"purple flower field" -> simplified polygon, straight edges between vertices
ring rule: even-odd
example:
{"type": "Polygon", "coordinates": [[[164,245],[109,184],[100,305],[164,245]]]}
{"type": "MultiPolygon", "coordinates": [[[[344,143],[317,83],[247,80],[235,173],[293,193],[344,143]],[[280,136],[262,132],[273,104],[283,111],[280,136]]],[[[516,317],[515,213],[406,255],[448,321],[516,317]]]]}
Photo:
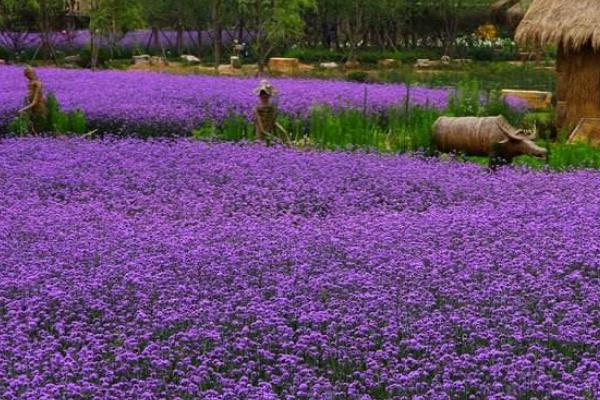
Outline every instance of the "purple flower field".
{"type": "MultiPolygon", "coordinates": [[[[220,121],[234,114],[250,117],[257,100],[252,91],[258,85],[259,79],[201,76],[183,76],[146,72],[135,72],[75,70],[46,68],[37,70],[47,90],[54,92],[62,106],[67,110],[81,108],[89,119],[97,121],[111,121],[115,126],[128,125],[159,125],[174,131],[188,131],[207,121],[220,121]]],[[[331,106],[336,109],[364,107],[365,89],[369,111],[380,111],[392,106],[402,104],[407,91],[403,85],[364,84],[339,81],[326,81],[310,79],[270,79],[280,92],[277,100],[281,111],[293,116],[306,116],[312,107],[318,104],[331,106]]],[[[0,126],[14,116],[26,95],[26,82],[22,75],[22,68],[12,67],[0,67],[0,126]]],[[[416,88],[411,89],[411,104],[441,108],[446,107],[448,95],[447,89],[416,88]]]]}
{"type": "MultiPolygon", "coordinates": [[[[303,152],[258,146],[210,145],[192,141],[96,141],[30,138],[0,140],[0,399],[232,399],[596,399],[600,397],[600,172],[580,171],[560,174],[507,169],[491,175],[476,165],[394,156],[303,152]]],[[[82,95],[64,90],[88,81],[101,90],[92,73],[71,73],[76,83],[66,83],[67,71],[43,70],[42,77],[62,76],[53,84],[59,96],[70,102],[82,95]]],[[[118,98],[129,91],[126,77],[143,81],[147,75],[111,73],[118,98]]],[[[95,104],[97,112],[111,112],[102,91],[95,104]]],[[[181,86],[209,78],[168,78],[181,86]]],[[[124,117],[139,110],[124,107],[124,117]]]]}
{"type": "MultiPolygon", "coordinates": [[[[35,49],[41,45],[42,40],[40,33],[1,32],[0,35],[0,48],[5,48],[11,51],[21,51],[27,49],[35,49]]],[[[52,44],[57,48],[66,51],[76,51],[90,44],[90,32],[87,30],[70,31],[54,32],[51,36],[52,44]]],[[[150,43],[150,48],[154,49],[154,40],[151,40],[152,31],[148,29],[129,31],[116,43],[118,48],[135,49],[144,52],[150,43]]],[[[213,42],[211,33],[207,31],[195,32],[185,32],[183,36],[183,47],[196,50],[200,43],[203,46],[211,46],[213,42]]],[[[160,34],[160,42],[165,49],[175,48],[177,38],[177,32],[172,30],[162,30],[160,34]]],[[[222,41],[225,46],[229,46],[235,38],[231,33],[226,30],[223,33],[222,41]]],[[[101,46],[109,46],[105,37],[100,36],[95,39],[99,41],[101,46]]],[[[250,34],[246,33],[244,35],[245,40],[251,40],[250,34]]]]}

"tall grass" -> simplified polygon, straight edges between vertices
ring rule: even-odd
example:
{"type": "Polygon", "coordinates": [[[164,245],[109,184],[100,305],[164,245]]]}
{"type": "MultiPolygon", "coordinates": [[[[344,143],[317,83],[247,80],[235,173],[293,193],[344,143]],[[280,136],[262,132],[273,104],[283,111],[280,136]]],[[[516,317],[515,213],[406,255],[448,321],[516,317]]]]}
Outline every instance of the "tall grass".
{"type": "Polygon", "coordinates": [[[553,68],[538,67],[529,63],[521,65],[515,65],[505,62],[476,62],[471,64],[443,66],[436,70],[424,70],[414,71],[412,66],[406,65],[396,69],[377,71],[376,80],[387,82],[404,82],[406,73],[413,73],[415,82],[421,85],[431,87],[455,87],[466,81],[476,81],[482,89],[487,91],[505,89],[523,89],[547,91],[553,92],[556,87],[556,73],[553,68]]]}
{"type": "MultiPolygon", "coordinates": [[[[395,152],[428,151],[432,146],[431,127],[437,118],[441,115],[441,111],[425,108],[412,108],[407,114],[403,109],[391,108],[382,114],[368,114],[360,110],[353,109],[336,112],[326,107],[315,107],[306,120],[283,115],[279,117],[278,122],[285,130],[292,144],[305,145],[324,150],[345,150],[366,149],[384,152],[395,152]]],[[[239,116],[231,116],[221,124],[217,125],[208,123],[193,131],[194,138],[233,141],[253,140],[255,136],[254,124],[239,116]]],[[[283,141],[283,134],[279,138],[283,141]]]]}
{"type": "Polygon", "coordinates": [[[527,156],[518,157],[515,161],[515,165],[523,165],[537,169],[549,168],[555,170],[563,170],[589,168],[590,169],[600,169],[600,150],[596,149],[585,144],[573,144],[561,143],[541,142],[540,144],[549,149],[549,158],[546,163],[542,160],[527,156]]]}
{"type": "MultiPolygon", "coordinates": [[[[410,107],[406,104],[388,109],[376,114],[366,113],[367,105],[365,100],[364,109],[354,109],[335,111],[327,107],[314,107],[307,118],[294,118],[284,115],[279,115],[278,122],[286,131],[291,145],[306,146],[323,150],[371,150],[396,153],[417,152],[428,154],[434,154],[432,139],[432,125],[439,116],[479,116],[502,115],[516,126],[528,124],[528,115],[522,111],[513,109],[502,100],[497,91],[483,91],[477,81],[461,82],[451,99],[447,109],[443,111],[428,108],[410,107]]],[[[547,168],[558,170],[574,168],[600,168],[600,151],[584,144],[567,144],[565,135],[559,135],[558,140],[553,143],[543,136],[539,144],[549,149],[550,156],[547,162],[533,157],[523,156],[517,158],[514,163],[538,169],[547,168]]],[[[233,115],[218,126],[209,122],[193,132],[196,138],[232,141],[255,140],[254,124],[243,117],[233,115]]],[[[487,164],[487,157],[469,157],[465,160],[487,164]]]]}
{"type": "MultiPolygon", "coordinates": [[[[87,121],[85,115],[82,111],[78,110],[67,112],[63,112],[59,103],[55,95],[51,91],[47,97],[46,104],[47,108],[47,112],[44,124],[43,131],[47,133],[60,134],[72,133],[79,134],[84,134],[87,130],[87,121]]],[[[24,135],[31,133],[31,123],[28,114],[18,116],[8,124],[8,130],[11,134],[24,135]]]]}
{"type": "MultiPolygon", "coordinates": [[[[443,111],[431,108],[410,106],[411,88],[411,75],[406,75],[407,92],[403,104],[375,113],[368,112],[367,94],[361,109],[348,109],[339,111],[323,106],[314,107],[306,119],[294,118],[280,114],[278,121],[285,130],[291,142],[300,143],[319,149],[370,149],[385,152],[395,152],[432,151],[432,133],[431,128],[437,118],[442,115],[457,116],[474,115],[478,116],[503,115],[512,123],[521,123],[523,113],[512,109],[502,100],[497,92],[484,93],[476,81],[462,83],[451,97],[447,110],[443,111]]],[[[240,116],[232,115],[222,123],[217,124],[209,122],[194,131],[194,137],[231,141],[254,140],[254,125],[240,116]]]]}
{"type": "Polygon", "coordinates": [[[387,152],[395,152],[424,151],[432,148],[431,127],[436,119],[441,115],[440,111],[424,108],[413,108],[407,114],[403,109],[391,108],[385,113],[378,115],[368,115],[358,110],[347,110],[340,113],[333,113],[330,109],[324,108],[313,109],[309,119],[309,136],[312,144],[316,147],[322,149],[345,149],[364,148],[387,152]]]}
{"type": "Polygon", "coordinates": [[[458,117],[467,116],[485,117],[490,116],[503,115],[512,125],[522,125],[525,114],[525,110],[511,107],[501,96],[501,92],[494,90],[484,91],[477,80],[461,82],[457,87],[453,95],[449,97],[448,107],[444,114],[448,116],[458,117]]]}

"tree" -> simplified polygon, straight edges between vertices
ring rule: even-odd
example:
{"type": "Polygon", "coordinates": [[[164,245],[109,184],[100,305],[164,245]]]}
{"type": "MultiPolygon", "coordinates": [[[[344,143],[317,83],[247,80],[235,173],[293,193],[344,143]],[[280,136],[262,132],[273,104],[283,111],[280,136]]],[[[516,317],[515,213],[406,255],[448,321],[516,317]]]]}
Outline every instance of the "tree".
{"type": "Polygon", "coordinates": [[[91,67],[94,68],[97,66],[100,43],[99,42],[99,37],[105,37],[108,41],[110,50],[112,55],[116,43],[129,31],[143,26],[144,22],[142,18],[141,5],[139,0],[92,0],[90,6],[90,27],[91,67]]]}
{"type": "Polygon", "coordinates": [[[304,22],[302,18],[302,11],[307,8],[315,7],[315,0],[238,0],[238,10],[248,16],[248,28],[254,31],[256,35],[254,45],[254,50],[258,58],[259,73],[263,73],[265,66],[270,55],[277,47],[289,44],[303,36],[304,22]]]}
{"type": "Polygon", "coordinates": [[[218,72],[218,68],[220,64],[222,47],[222,20],[223,0],[211,0],[210,4],[211,14],[211,22],[213,33],[214,55],[214,63],[215,71],[218,72]]]}
{"type": "Polygon", "coordinates": [[[57,55],[53,43],[53,36],[62,26],[62,20],[65,13],[63,0],[31,0],[28,4],[30,5],[32,11],[35,16],[36,25],[40,34],[41,43],[40,45],[44,59],[53,59],[55,63],[58,63],[57,55]]]}
{"type": "Polygon", "coordinates": [[[30,33],[30,27],[35,24],[35,13],[34,2],[30,0],[23,1],[21,0],[0,0],[0,45],[7,47],[16,54],[25,48],[26,40],[30,33]]]}
{"type": "Polygon", "coordinates": [[[477,26],[481,25],[489,15],[489,1],[485,0],[430,0],[438,5],[438,10],[442,24],[443,29],[440,36],[442,42],[446,53],[451,54],[454,50],[456,39],[460,33],[466,31],[473,32],[477,26]]]}

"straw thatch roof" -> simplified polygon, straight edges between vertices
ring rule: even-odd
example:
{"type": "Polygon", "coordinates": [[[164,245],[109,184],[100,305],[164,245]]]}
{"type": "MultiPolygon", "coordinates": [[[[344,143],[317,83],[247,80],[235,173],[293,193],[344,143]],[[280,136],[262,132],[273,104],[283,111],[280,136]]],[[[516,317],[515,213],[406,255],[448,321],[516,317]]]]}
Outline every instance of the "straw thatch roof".
{"type": "Polygon", "coordinates": [[[578,50],[590,42],[594,49],[600,50],[600,0],[534,0],[530,6],[523,20],[517,30],[516,39],[520,44],[533,43],[541,45],[553,44],[558,45],[562,43],[566,49],[578,50]]]}

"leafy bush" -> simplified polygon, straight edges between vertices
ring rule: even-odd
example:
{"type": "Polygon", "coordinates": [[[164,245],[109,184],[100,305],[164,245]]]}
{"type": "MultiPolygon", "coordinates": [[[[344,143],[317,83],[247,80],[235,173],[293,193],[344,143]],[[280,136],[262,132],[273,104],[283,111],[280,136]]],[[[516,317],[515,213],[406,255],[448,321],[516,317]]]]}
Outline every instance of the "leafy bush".
{"type": "Polygon", "coordinates": [[[84,114],[79,110],[66,113],[61,110],[60,105],[54,94],[50,92],[47,97],[48,117],[48,130],[49,132],[61,134],[70,133],[82,134],[86,132],[87,124],[84,114]]]}
{"type": "Polygon", "coordinates": [[[306,63],[318,63],[322,62],[331,61],[341,63],[345,61],[346,57],[343,53],[334,51],[324,48],[312,48],[298,47],[294,47],[286,51],[282,54],[286,57],[297,58],[301,60],[306,63]]]}
{"type": "Polygon", "coordinates": [[[549,110],[551,111],[537,112],[533,112],[525,114],[523,120],[523,124],[531,129],[536,128],[538,135],[538,137],[544,140],[557,140],[557,131],[554,125],[555,117],[555,110],[549,110]]]}
{"type": "Polygon", "coordinates": [[[451,116],[457,117],[466,116],[475,116],[480,117],[501,115],[505,117],[511,124],[518,125],[522,123],[524,115],[524,110],[512,107],[509,103],[502,98],[499,91],[493,90],[486,92],[482,91],[477,81],[465,81],[458,86],[453,95],[450,96],[446,113],[451,116]]]}
{"type": "Polygon", "coordinates": [[[4,59],[5,60],[9,59],[11,55],[9,51],[5,48],[1,46],[0,47],[0,59],[4,59]]]}
{"type": "MultiPolygon", "coordinates": [[[[90,46],[86,44],[79,52],[79,66],[87,68],[91,66],[91,59],[92,55],[90,46]]],[[[110,56],[108,50],[104,48],[100,48],[98,51],[98,57],[97,62],[99,66],[105,65],[110,61],[110,56]]]]}
{"type": "Polygon", "coordinates": [[[547,163],[539,159],[528,156],[522,156],[515,160],[515,164],[520,165],[525,165],[529,167],[538,169],[549,168],[562,171],[572,169],[587,168],[600,169],[600,150],[591,147],[585,144],[570,144],[560,143],[544,142],[541,144],[549,150],[549,157],[547,163]]]}
{"type": "MultiPolygon", "coordinates": [[[[127,47],[115,47],[111,53],[110,48],[100,47],[98,53],[97,65],[101,67],[110,67],[112,60],[131,60],[133,56],[139,52],[139,50],[127,47]]],[[[91,49],[88,44],[79,50],[79,56],[80,60],[78,64],[82,67],[91,67],[91,49]]]]}
{"type": "MultiPolygon", "coordinates": [[[[508,88],[515,89],[525,89],[547,91],[554,92],[556,83],[556,72],[552,69],[542,69],[533,67],[529,65],[514,65],[504,62],[478,62],[465,65],[460,64],[445,66],[437,71],[421,71],[414,76],[415,82],[421,85],[431,87],[456,87],[467,79],[477,81],[481,89],[488,91],[508,88]]],[[[376,76],[382,81],[394,83],[399,82],[405,82],[405,76],[413,71],[410,66],[405,65],[396,69],[379,71],[376,76]]]]}
{"type": "Polygon", "coordinates": [[[8,131],[14,134],[16,134],[20,136],[27,134],[29,127],[29,123],[28,119],[23,116],[18,116],[11,121],[8,126],[8,131]]]}
{"type": "MultiPolygon", "coordinates": [[[[50,92],[47,97],[47,117],[44,132],[49,133],[64,134],[68,133],[83,134],[87,131],[87,122],[84,113],[79,110],[71,111],[66,113],[61,110],[59,102],[54,94],[50,92]]],[[[29,134],[30,122],[27,115],[20,115],[9,124],[8,131],[14,134],[21,135],[29,134]]]]}
{"type": "MultiPolygon", "coordinates": [[[[366,48],[368,49],[359,49],[357,55],[357,59],[360,63],[374,65],[380,60],[388,58],[398,60],[407,63],[411,63],[421,58],[439,59],[443,53],[441,49],[435,48],[427,48],[409,49],[398,51],[382,51],[378,49],[366,48]]],[[[300,47],[294,47],[282,53],[286,57],[290,57],[297,58],[306,63],[318,63],[327,61],[331,61],[341,63],[347,61],[347,53],[341,50],[332,50],[321,47],[312,48],[300,47]]]]}
{"type": "Polygon", "coordinates": [[[474,34],[467,36],[461,37],[456,40],[456,54],[462,58],[471,58],[477,61],[506,61],[518,59],[518,48],[515,42],[510,38],[485,39],[474,34]]]}
{"type": "Polygon", "coordinates": [[[351,71],[346,75],[346,79],[349,81],[358,82],[364,83],[369,81],[369,76],[367,72],[363,71],[351,71]]]}
{"type": "Polygon", "coordinates": [[[71,132],[79,134],[82,134],[87,131],[87,122],[84,114],[81,110],[77,110],[69,113],[69,117],[71,132]]]}

